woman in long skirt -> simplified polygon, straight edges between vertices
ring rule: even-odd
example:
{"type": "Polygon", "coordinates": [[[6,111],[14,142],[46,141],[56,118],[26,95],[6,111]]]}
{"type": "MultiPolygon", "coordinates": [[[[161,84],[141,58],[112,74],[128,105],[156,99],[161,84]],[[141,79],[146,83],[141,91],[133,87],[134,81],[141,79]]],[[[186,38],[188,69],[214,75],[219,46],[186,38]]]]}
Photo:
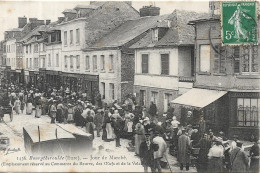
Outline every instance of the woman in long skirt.
{"type": "Polygon", "coordinates": [[[35,109],[35,116],[36,118],[40,118],[42,113],[41,102],[41,94],[40,93],[36,93],[35,96],[35,106],[36,104],[35,109]]]}
{"type": "Polygon", "coordinates": [[[105,111],[105,118],[106,116],[105,120],[106,118],[105,123],[105,127],[107,134],[107,140],[110,141],[114,140],[115,136],[114,131],[111,125],[111,118],[110,120],[111,113],[109,117],[109,112],[107,111],[105,111]]]}
{"type": "Polygon", "coordinates": [[[27,100],[26,109],[26,113],[27,115],[31,115],[32,114],[32,110],[33,106],[32,103],[32,99],[30,96],[27,100]]]}
{"type": "Polygon", "coordinates": [[[137,123],[136,126],[135,142],[135,154],[138,155],[139,155],[140,151],[139,153],[140,146],[143,141],[145,141],[145,135],[144,137],[145,131],[143,125],[141,123],[137,123]]]}
{"type": "Polygon", "coordinates": [[[21,100],[20,102],[19,98],[17,98],[14,103],[14,107],[16,114],[20,115],[18,114],[20,114],[21,104],[21,100]]]}

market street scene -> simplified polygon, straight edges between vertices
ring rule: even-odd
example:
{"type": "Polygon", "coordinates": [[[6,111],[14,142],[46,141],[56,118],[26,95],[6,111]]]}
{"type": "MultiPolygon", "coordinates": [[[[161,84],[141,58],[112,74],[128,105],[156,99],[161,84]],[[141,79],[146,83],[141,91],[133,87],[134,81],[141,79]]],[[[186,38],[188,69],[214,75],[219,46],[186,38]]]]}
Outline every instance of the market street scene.
{"type": "MultiPolygon", "coordinates": [[[[70,4],[65,2],[53,2],[58,11],[58,5],[64,3],[60,13],[50,19],[31,17],[29,13],[22,15],[15,12],[15,27],[11,29],[0,28],[3,33],[0,43],[0,170],[11,172],[17,171],[58,172],[194,172],[202,173],[219,172],[240,172],[259,173],[259,157],[260,73],[259,66],[260,60],[259,37],[260,9],[257,1],[233,2],[206,1],[202,2],[162,2],[100,1],[89,1],[70,4]],[[205,10],[199,10],[200,5],[205,10]]],[[[8,2],[1,7],[10,13],[17,10],[18,2],[8,2]]],[[[43,7],[52,3],[52,2],[29,2],[25,5],[43,7]]],[[[8,16],[5,12],[0,13],[0,20],[7,22],[8,16]]]]}

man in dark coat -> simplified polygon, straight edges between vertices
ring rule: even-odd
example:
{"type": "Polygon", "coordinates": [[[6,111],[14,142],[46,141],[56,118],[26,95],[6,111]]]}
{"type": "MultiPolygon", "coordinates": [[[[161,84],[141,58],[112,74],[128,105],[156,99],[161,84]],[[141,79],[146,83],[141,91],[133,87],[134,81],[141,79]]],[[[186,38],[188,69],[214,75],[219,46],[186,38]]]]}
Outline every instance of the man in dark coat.
{"type": "Polygon", "coordinates": [[[152,121],[154,119],[157,113],[157,108],[156,103],[155,105],[153,101],[151,101],[150,110],[149,108],[149,113],[151,117],[152,121]]]}
{"type": "Polygon", "coordinates": [[[198,172],[207,172],[208,160],[208,154],[209,150],[211,147],[211,143],[207,138],[207,134],[204,134],[202,138],[197,145],[193,146],[195,148],[199,148],[198,162],[198,169],[197,167],[198,172]]]}
{"type": "Polygon", "coordinates": [[[242,143],[238,141],[237,142],[237,147],[232,150],[230,155],[231,167],[231,172],[246,172],[248,168],[249,161],[248,157],[245,153],[241,148],[242,148],[242,143]]]}
{"type": "Polygon", "coordinates": [[[183,170],[184,163],[186,166],[186,171],[190,170],[189,169],[190,157],[191,152],[190,154],[191,147],[190,144],[190,138],[189,138],[187,133],[186,130],[182,130],[182,135],[179,137],[178,142],[178,160],[180,163],[180,170],[183,170]]]}
{"type": "Polygon", "coordinates": [[[253,142],[255,142],[253,146],[252,146],[250,151],[251,161],[250,168],[250,172],[255,173],[257,173],[259,170],[259,151],[260,147],[259,145],[260,141],[257,140],[257,138],[253,139],[256,140],[253,142]]]}
{"type": "Polygon", "coordinates": [[[141,160],[141,164],[142,164],[144,168],[144,172],[148,172],[148,167],[150,167],[152,172],[155,172],[155,165],[154,152],[157,151],[158,151],[159,147],[157,144],[153,144],[151,140],[150,134],[148,133],[146,133],[145,136],[145,141],[140,144],[140,151],[139,155],[141,160]]]}

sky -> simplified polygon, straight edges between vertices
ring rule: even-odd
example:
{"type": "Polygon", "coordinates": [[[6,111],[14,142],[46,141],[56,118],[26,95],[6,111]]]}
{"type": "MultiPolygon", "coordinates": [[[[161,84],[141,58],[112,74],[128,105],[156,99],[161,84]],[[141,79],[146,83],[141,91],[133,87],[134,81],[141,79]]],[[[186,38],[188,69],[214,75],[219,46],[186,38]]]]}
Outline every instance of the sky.
{"type": "MultiPolygon", "coordinates": [[[[50,1],[52,0],[44,0],[40,1],[34,0],[29,0],[25,1],[19,0],[15,1],[11,0],[0,0],[0,40],[4,40],[4,31],[14,28],[18,28],[18,17],[22,17],[24,16],[28,18],[37,18],[41,20],[45,20],[50,19],[52,22],[57,20],[57,18],[63,16],[62,12],[65,9],[73,9],[76,5],[83,4],[87,5],[90,1],[84,1],[80,0],[76,1],[60,0],[50,1]]],[[[180,9],[185,10],[201,12],[208,12],[209,6],[207,1],[184,0],[182,1],[133,1],[132,6],[139,11],[142,6],[153,5],[160,7],[160,14],[168,14],[172,12],[176,9],[180,9]]]]}

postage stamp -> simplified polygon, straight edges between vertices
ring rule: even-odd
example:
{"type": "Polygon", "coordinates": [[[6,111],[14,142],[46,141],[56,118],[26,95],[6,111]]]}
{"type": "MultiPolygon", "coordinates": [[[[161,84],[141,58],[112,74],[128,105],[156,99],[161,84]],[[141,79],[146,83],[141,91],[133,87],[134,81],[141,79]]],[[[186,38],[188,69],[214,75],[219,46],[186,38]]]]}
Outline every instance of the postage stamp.
{"type": "Polygon", "coordinates": [[[253,1],[245,1],[243,2],[222,2],[221,14],[222,16],[222,42],[224,45],[228,45],[249,44],[257,44],[258,40],[257,33],[257,2],[253,1]]]}

